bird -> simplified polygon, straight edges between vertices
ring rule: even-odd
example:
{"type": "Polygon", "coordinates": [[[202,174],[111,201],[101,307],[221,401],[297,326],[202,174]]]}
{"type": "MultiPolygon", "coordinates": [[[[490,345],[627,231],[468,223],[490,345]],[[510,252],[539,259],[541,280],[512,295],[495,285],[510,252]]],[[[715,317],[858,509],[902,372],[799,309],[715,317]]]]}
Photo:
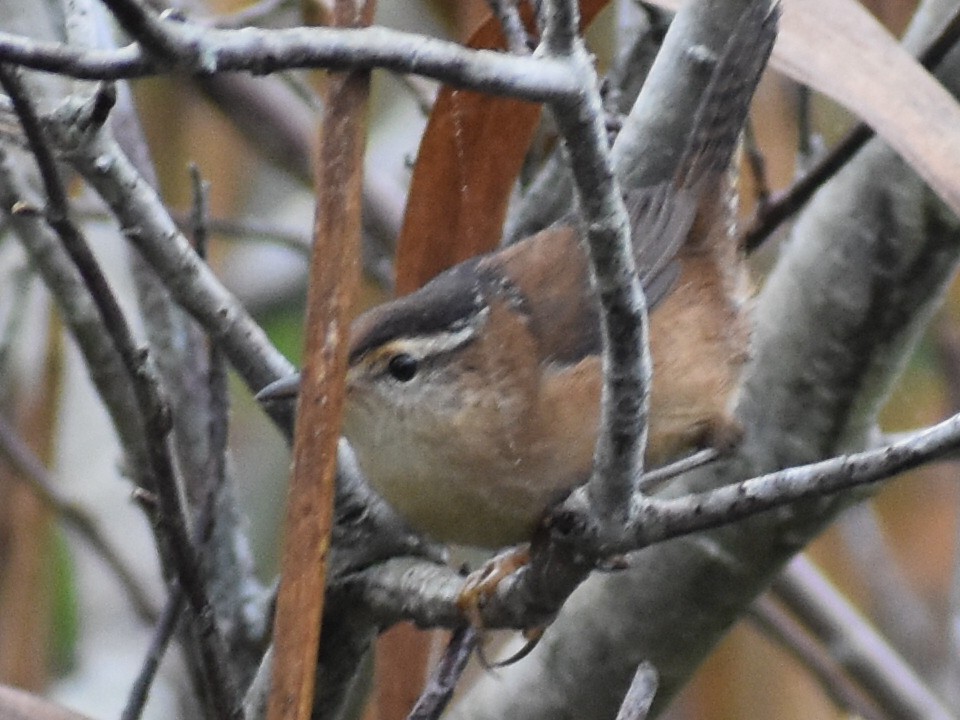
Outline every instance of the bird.
{"type": "MultiPolygon", "coordinates": [[[[454,266],[412,293],[365,311],[352,323],[342,430],[369,482],[413,528],[439,541],[492,549],[528,540],[550,507],[590,477],[599,424],[602,378],[599,309],[575,213],[551,226],[512,245],[454,266]]],[[[716,62],[673,177],[667,182],[626,193],[636,262],[649,309],[649,335],[653,369],[645,466],[654,467],[701,448],[732,449],[742,433],[731,413],[749,351],[751,294],[744,252],[733,229],[734,194],[732,162],[753,94],[775,39],[779,6],[760,0],[745,10],[716,62]]],[[[267,386],[257,397],[264,402],[293,398],[300,378],[294,374],[267,386]]]]}

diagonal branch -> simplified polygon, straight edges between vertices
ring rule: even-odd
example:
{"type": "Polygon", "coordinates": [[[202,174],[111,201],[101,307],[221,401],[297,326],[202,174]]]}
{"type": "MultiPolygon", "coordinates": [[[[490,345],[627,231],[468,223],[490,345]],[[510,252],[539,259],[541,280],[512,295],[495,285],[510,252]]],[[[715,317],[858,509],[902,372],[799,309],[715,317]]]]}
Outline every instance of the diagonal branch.
{"type": "Polygon", "coordinates": [[[220,710],[231,717],[242,717],[230,675],[225,644],[213,621],[214,616],[206,592],[198,558],[190,541],[178,483],[168,445],[170,426],[169,411],[146,352],[138,348],[118,302],[83,236],[70,219],[66,192],[58,173],[53,155],[44,138],[39,120],[16,70],[0,64],[0,84],[11,99],[39,168],[49,203],[46,213],[47,221],[58,235],[91,293],[102,321],[111,336],[132,383],[139,411],[145,425],[150,473],[148,490],[158,499],[158,506],[154,513],[159,545],[169,576],[176,577],[186,593],[200,629],[200,647],[220,710]]]}
{"type": "MultiPolygon", "coordinates": [[[[867,142],[875,136],[875,131],[864,122],[859,122],[838,142],[790,187],[784,192],[777,195],[772,201],[761,204],[750,223],[741,233],[743,243],[749,253],[756,250],[787,220],[798,212],[811,198],[816,191],[821,187],[854,157],[867,142]]],[[[919,57],[920,65],[929,70],[936,68],[960,38],[960,7],[958,7],[935,38],[931,40],[919,57]]]]}
{"type": "Polygon", "coordinates": [[[147,591],[142,586],[133,570],[129,567],[101,530],[95,519],[80,507],[61,495],[46,469],[5,419],[0,416],[0,453],[17,471],[15,477],[24,479],[42,502],[54,510],[64,524],[71,528],[88,543],[112,571],[123,588],[140,618],[150,622],[156,615],[156,609],[147,591]]]}
{"type": "Polygon", "coordinates": [[[108,7],[120,25],[150,53],[162,60],[174,61],[190,52],[190,48],[186,47],[180,35],[174,32],[168,32],[162,20],[136,0],[104,0],[104,4],[108,7]]]}
{"type": "Polygon", "coordinates": [[[801,555],[793,561],[775,581],[772,587],[777,596],[801,619],[812,634],[826,647],[848,675],[869,693],[870,697],[891,717],[920,717],[943,720],[954,717],[912,668],[818,570],[809,559],[801,555]]]}

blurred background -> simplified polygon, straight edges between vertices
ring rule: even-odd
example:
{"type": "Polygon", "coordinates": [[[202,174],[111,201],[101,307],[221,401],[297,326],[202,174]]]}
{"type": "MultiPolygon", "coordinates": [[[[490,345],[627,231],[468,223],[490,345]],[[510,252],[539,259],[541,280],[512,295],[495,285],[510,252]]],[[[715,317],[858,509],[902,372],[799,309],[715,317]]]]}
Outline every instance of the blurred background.
{"type": "MultiPolygon", "coordinates": [[[[132,84],[165,199],[175,216],[186,219],[191,205],[190,163],[210,182],[210,264],[295,365],[299,360],[306,265],[313,211],[310,164],[319,106],[311,73],[289,72],[267,78],[225,77],[219,82],[166,78],[137,81],[132,84]]],[[[51,694],[94,717],[117,716],[151,632],[131,611],[110,570],[39,502],[0,452],[0,682],[51,694]]],[[[15,432],[50,471],[63,492],[97,517],[143,583],[159,594],[155,554],[144,517],[132,501],[110,425],[40,283],[30,273],[15,239],[0,225],[0,410],[15,432]]],[[[891,484],[868,503],[850,511],[811,547],[808,554],[921,672],[941,668],[949,636],[949,611],[957,570],[957,468],[939,463],[891,484]]],[[[667,715],[673,719],[755,717],[826,719],[844,716],[814,677],[781,645],[748,619],[740,623],[713,653],[667,715]]],[[[374,77],[366,167],[365,278],[358,311],[391,295],[393,253],[411,170],[436,87],[432,82],[377,72],[374,77]]],[[[289,456],[286,445],[239,382],[233,384],[230,451],[259,575],[266,584],[275,576],[289,456]]],[[[883,430],[892,432],[924,426],[960,409],[960,289],[955,288],[936,317],[883,414],[883,430]]],[[[815,136],[828,148],[853,121],[832,103],[803,93],[785,78],[768,73],[758,94],[753,115],[755,136],[766,161],[770,190],[787,188],[796,172],[798,107],[809,99],[815,136]]],[[[487,10],[483,0],[380,0],[376,23],[441,37],[464,39],[487,10]]],[[[129,308],[136,302],[127,274],[127,250],[99,203],[77,183],[74,206],[87,223],[98,253],[129,308]]],[[[300,22],[298,4],[282,0],[258,4],[252,17],[241,1],[215,0],[186,4],[189,13],[225,22],[284,26],[300,22]]],[[[638,11],[631,0],[619,0],[594,21],[589,38],[602,66],[608,67],[638,11]]],[[[381,677],[381,693],[368,711],[369,718],[403,718],[403,704],[419,692],[421,681],[416,672],[381,677]]],[[[896,35],[902,31],[916,6],[914,0],[864,0],[864,4],[896,35]]],[[[175,707],[177,663],[165,668],[169,682],[156,686],[149,711],[158,717],[175,707]]],[[[399,631],[392,652],[431,654],[413,631],[399,631]]],[[[753,258],[756,283],[777,254],[774,240],[753,258]]],[[[753,210],[756,186],[744,173],[744,214],[753,210]]]]}

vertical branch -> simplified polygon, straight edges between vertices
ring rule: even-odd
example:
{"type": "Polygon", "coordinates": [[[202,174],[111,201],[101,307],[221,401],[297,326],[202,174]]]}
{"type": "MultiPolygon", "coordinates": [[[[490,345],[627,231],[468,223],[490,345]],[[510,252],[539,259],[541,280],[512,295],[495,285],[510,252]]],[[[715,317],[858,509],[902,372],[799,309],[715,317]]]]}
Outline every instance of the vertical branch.
{"type": "MultiPolygon", "coordinates": [[[[312,710],[327,561],[330,544],[338,438],[345,390],[349,312],[359,280],[360,204],[366,108],[369,91],[369,72],[330,73],[325,92],[325,111],[315,169],[317,201],[306,318],[304,366],[294,444],[294,465],[288,504],[280,586],[275,620],[273,677],[267,717],[271,720],[307,720],[312,710]]],[[[334,19],[339,27],[370,21],[374,2],[367,0],[361,8],[352,0],[337,0],[334,19]]]]}
{"type": "Polygon", "coordinates": [[[586,247],[601,308],[601,326],[603,337],[603,361],[602,418],[594,460],[594,470],[586,488],[592,514],[609,534],[621,533],[630,513],[630,499],[637,490],[636,479],[641,476],[647,437],[647,418],[652,361],[649,352],[646,302],[636,271],[631,242],[629,222],[609,152],[598,79],[591,60],[577,32],[578,22],[577,3],[570,0],[556,0],[548,5],[543,43],[553,55],[566,61],[582,86],[582,93],[570,102],[552,104],[552,108],[569,156],[585,228],[586,247]]]}

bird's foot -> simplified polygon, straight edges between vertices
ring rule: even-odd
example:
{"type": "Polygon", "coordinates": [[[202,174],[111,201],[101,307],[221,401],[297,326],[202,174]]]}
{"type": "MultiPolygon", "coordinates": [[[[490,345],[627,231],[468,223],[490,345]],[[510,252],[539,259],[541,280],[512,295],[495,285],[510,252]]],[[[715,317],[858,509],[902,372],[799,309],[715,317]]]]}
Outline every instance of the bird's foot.
{"type": "Polygon", "coordinates": [[[523,544],[500,553],[489,560],[478,570],[470,574],[466,579],[457,600],[457,606],[470,623],[480,631],[481,635],[477,647],[477,656],[483,666],[488,669],[502,668],[512,664],[527,656],[536,647],[546,627],[529,628],[522,632],[527,641],[521,649],[505,660],[494,662],[488,660],[484,651],[483,633],[484,629],[481,610],[488,600],[495,594],[500,583],[515,572],[530,562],[530,544],[523,544]]]}
{"type": "Polygon", "coordinates": [[[481,626],[480,610],[496,592],[500,582],[530,562],[530,544],[523,544],[503,551],[484,563],[482,567],[467,577],[457,599],[458,608],[474,626],[481,626]]]}

